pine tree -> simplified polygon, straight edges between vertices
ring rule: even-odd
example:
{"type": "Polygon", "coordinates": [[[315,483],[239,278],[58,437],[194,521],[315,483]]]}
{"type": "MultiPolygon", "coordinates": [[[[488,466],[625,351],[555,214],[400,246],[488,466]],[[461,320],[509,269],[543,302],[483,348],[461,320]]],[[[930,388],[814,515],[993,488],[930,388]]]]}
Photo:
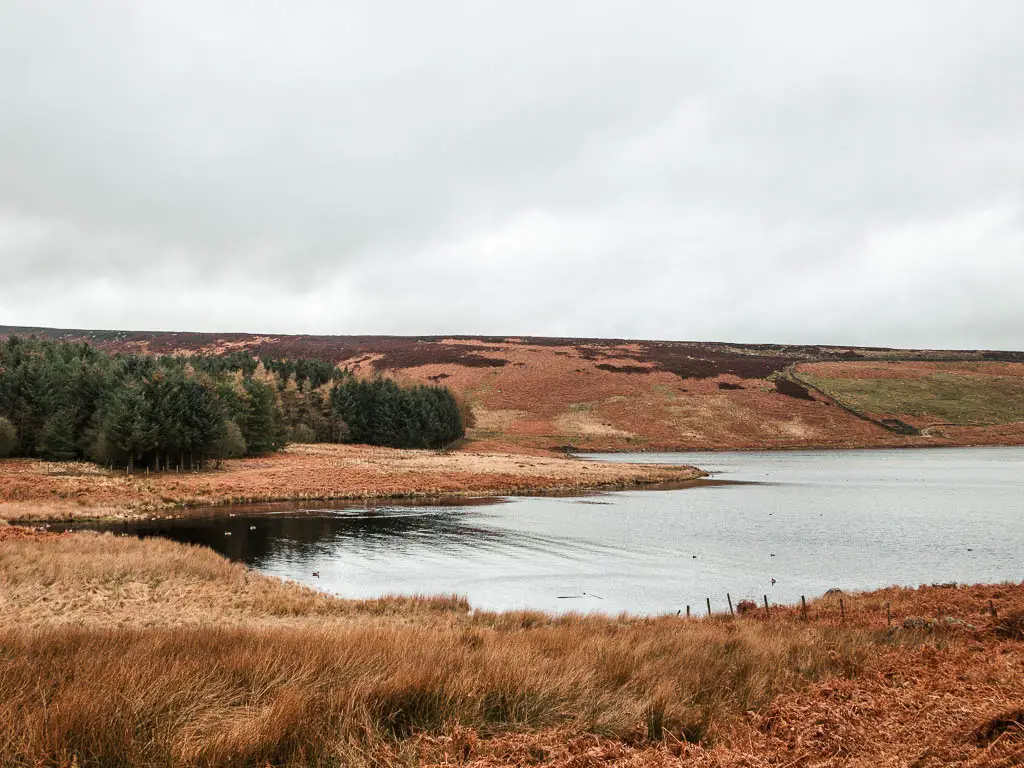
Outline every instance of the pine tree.
{"type": "Polygon", "coordinates": [[[17,446],[18,441],[15,427],[6,417],[0,416],[0,458],[9,456],[17,446]]]}
{"type": "Polygon", "coordinates": [[[102,424],[105,444],[112,458],[125,465],[129,472],[133,472],[136,461],[146,453],[157,446],[157,427],[152,419],[151,408],[141,384],[136,381],[129,381],[109,394],[102,424]]]}

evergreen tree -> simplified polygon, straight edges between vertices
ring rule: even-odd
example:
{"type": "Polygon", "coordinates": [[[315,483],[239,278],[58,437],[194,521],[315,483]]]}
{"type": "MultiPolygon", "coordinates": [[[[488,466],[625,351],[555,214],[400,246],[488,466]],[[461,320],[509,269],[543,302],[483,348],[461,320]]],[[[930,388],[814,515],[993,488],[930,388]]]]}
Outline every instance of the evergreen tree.
{"type": "Polygon", "coordinates": [[[157,446],[157,426],[152,419],[152,410],[146,396],[142,385],[135,381],[130,381],[109,393],[102,422],[104,441],[109,459],[127,467],[129,472],[133,471],[136,461],[157,446]]]}
{"type": "Polygon", "coordinates": [[[13,337],[0,344],[0,416],[11,425],[4,438],[15,442],[9,453],[50,459],[90,458],[131,467],[194,467],[225,456],[226,444],[237,453],[236,428],[249,454],[261,454],[282,448],[289,437],[303,441],[354,442],[413,448],[444,446],[464,435],[466,411],[450,391],[442,387],[404,387],[388,379],[359,380],[327,360],[256,358],[241,350],[223,356],[159,357],[104,353],[84,343],[71,344],[13,337]]]}
{"type": "Polygon", "coordinates": [[[51,414],[44,423],[39,436],[37,451],[47,458],[59,460],[72,460],[80,456],[80,449],[74,413],[70,408],[64,407],[51,414]]]}
{"type": "Polygon", "coordinates": [[[7,457],[14,451],[18,443],[16,429],[6,417],[0,416],[0,458],[7,457]]]}
{"type": "Polygon", "coordinates": [[[253,378],[245,382],[245,390],[248,396],[248,405],[244,429],[244,437],[250,451],[257,455],[268,453],[284,446],[285,441],[279,412],[276,406],[275,391],[266,383],[253,378]]]}

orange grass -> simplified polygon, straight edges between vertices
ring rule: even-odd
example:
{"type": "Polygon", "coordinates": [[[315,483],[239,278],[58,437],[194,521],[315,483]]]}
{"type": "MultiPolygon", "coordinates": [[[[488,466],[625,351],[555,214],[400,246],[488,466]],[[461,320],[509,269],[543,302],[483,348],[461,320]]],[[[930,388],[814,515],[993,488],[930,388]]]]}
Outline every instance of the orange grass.
{"type": "Polygon", "coordinates": [[[453,597],[346,601],[248,571],[205,549],[163,541],[93,534],[8,533],[0,531],[0,766],[239,765],[551,765],[873,765],[1011,764],[1024,742],[1013,719],[1024,696],[1024,585],[1003,585],[886,590],[812,600],[806,620],[795,606],[709,620],[470,612],[465,600],[453,597]]]}
{"type": "Polygon", "coordinates": [[[852,632],[743,623],[658,621],[626,623],[571,617],[525,630],[479,620],[453,627],[420,625],[277,628],[169,628],[142,630],[84,629],[69,626],[0,631],[0,756],[5,764],[66,763],[77,757],[80,765],[249,765],[265,762],[289,765],[349,763],[355,750],[425,732],[440,733],[457,725],[488,734],[559,726],[571,732],[628,737],[640,723],[660,738],[665,728],[678,739],[713,739],[719,726],[802,681],[855,670],[862,647],[852,632]]]}

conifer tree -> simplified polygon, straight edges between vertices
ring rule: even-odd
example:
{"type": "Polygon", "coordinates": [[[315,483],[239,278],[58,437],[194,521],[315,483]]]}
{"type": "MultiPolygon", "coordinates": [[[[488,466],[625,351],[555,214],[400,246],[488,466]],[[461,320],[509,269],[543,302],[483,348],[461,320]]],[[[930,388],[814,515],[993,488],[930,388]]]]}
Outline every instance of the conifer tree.
{"type": "Polygon", "coordinates": [[[135,381],[128,381],[122,386],[112,391],[108,396],[102,423],[104,442],[112,460],[127,467],[129,472],[133,471],[136,461],[157,445],[157,427],[152,418],[152,412],[141,384],[135,381]]]}
{"type": "Polygon", "coordinates": [[[12,423],[6,417],[0,416],[0,458],[7,457],[13,452],[17,445],[17,433],[12,423]]]}

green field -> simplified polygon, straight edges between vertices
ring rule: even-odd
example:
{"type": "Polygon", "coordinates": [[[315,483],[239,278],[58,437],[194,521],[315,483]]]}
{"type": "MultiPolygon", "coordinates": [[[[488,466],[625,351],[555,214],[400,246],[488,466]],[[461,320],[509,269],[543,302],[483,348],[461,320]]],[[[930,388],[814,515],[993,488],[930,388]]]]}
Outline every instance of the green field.
{"type": "Polygon", "coordinates": [[[843,404],[862,412],[876,416],[912,417],[918,422],[941,423],[965,426],[993,425],[1024,421],[1024,377],[988,375],[973,373],[942,372],[924,373],[916,378],[827,378],[801,372],[800,379],[814,385],[843,404]]]}

